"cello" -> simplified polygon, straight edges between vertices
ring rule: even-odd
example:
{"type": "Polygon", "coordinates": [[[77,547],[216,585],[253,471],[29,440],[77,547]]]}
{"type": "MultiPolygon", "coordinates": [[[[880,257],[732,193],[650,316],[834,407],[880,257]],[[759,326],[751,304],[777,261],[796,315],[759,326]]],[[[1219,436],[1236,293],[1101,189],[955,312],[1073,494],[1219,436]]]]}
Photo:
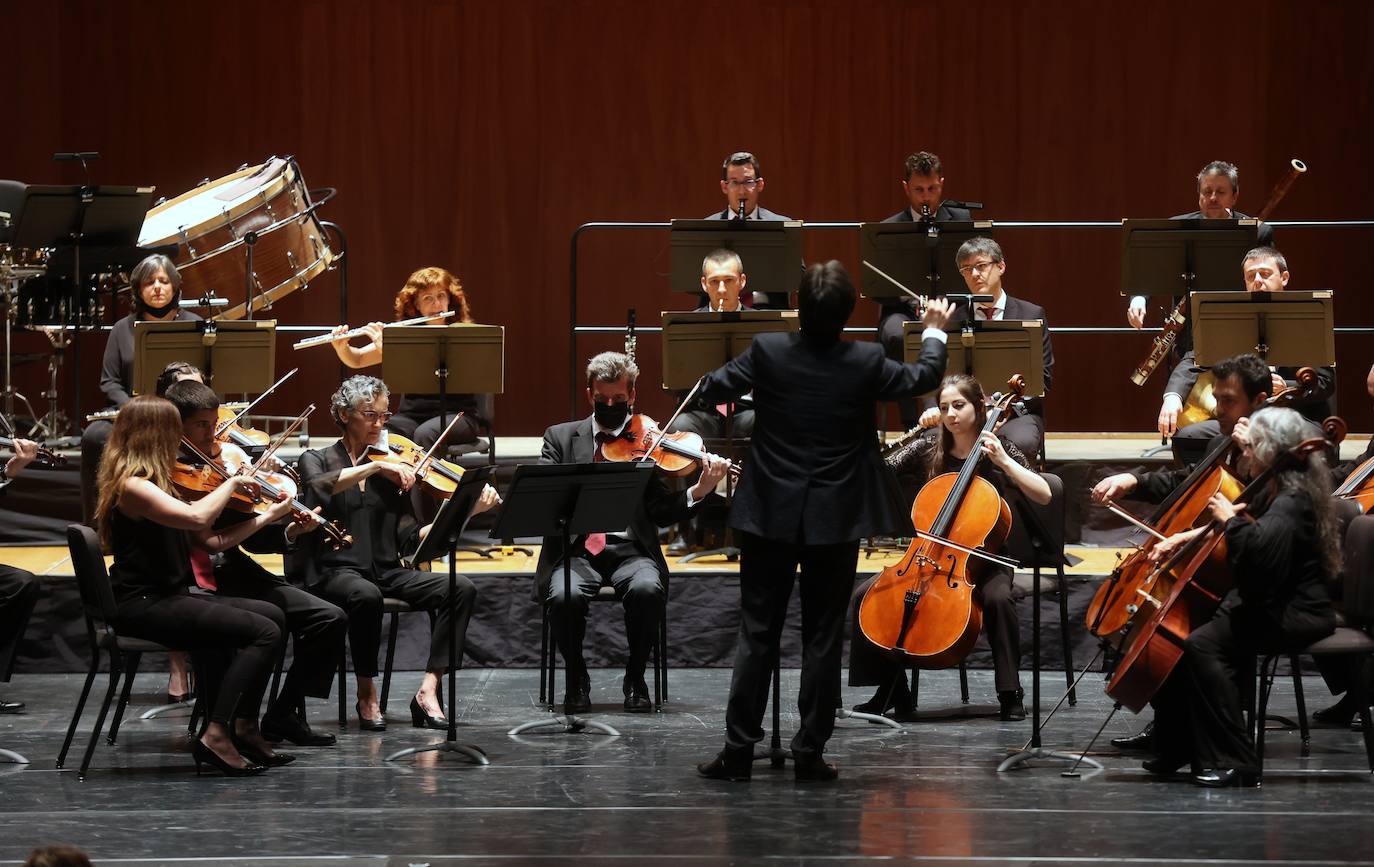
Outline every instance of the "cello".
{"type": "MultiPolygon", "coordinates": [[[[1210,621],[1235,582],[1228,563],[1223,521],[1212,520],[1204,530],[1153,570],[1148,590],[1139,592],[1144,616],[1136,618],[1122,644],[1122,656],[1106,687],[1106,693],[1116,701],[1137,713],[1151,700],[1182,657],[1186,640],[1194,629],[1210,621]]],[[[1306,439],[1276,459],[1233,500],[1237,505],[1248,503],[1285,463],[1306,461],[1308,455],[1340,443],[1345,434],[1345,422],[1333,416],[1323,423],[1324,438],[1306,439]]]]}
{"type": "Polygon", "coordinates": [[[1352,500],[1358,503],[1362,512],[1369,513],[1371,506],[1374,506],[1374,456],[1359,464],[1333,492],[1333,496],[1343,499],[1352,500]]]}
{"type": "MultiPolygon", "coordinates": [[[[1091,634],[1115,644],[1123,638],[1139,608],[1142,592],[1146,591],[1155,571],[1150,562],[1150,553],[1158,540],[1197,526],[1205,514],[1211,497],[1218,491],[1233,501],[1244,486],[1231,462],[1236,450],[1230,439],[1218,445],[1204,457],[1179,487],[1167,497],[1144,523],[1126,517],[1152,534],[1148,540],[1119,563],[1094,596],[1087,609],[1085,622],[1091,634]]],[[[1298,385],[1279,392],[1268,399],[1264,406],[1291,406],[1294,402],[1312,400],[1326,396],[1314,369],[1304,367],[1296,373],[1298,385]]]]}
{"type": "MultiPolygon", "coordinates": [[[[1011,528],[1011,510],[992,484],[976,474],[983,450],[975,445],[957,473],[945,473],[931,479],[920,490],[912,506],[911,518],[917,533],[899,563],[886,567],[861,600],[858,625],[872,643],[900,655],[903,661],[924,668],[945,668],[958,664],[971,650],[982,627],[982,609],[973,596],[976,581],[987,561],[1014,567],[1014,562],[987,553],[1001,548],[1011,528]]],[[[1008,390],[989,411],[980,436],[993,431],[1014,400],[1024,394],[1025,382],[1018,374],[1008,382],[1008,390]]]]}

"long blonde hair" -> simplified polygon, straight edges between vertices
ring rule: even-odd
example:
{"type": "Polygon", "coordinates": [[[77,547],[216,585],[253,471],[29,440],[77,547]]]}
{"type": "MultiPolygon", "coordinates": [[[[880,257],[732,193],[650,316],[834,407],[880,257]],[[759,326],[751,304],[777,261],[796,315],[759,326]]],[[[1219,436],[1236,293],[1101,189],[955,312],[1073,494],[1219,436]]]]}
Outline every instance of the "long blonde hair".
{"type": "Polygon", "coordinates": [[[149,395],[141,395],[126,403],[117,414],[110,437],[102,455],[98,473],[99,497],[95,515],[102,543],[109,547],[113,510],[126,482],[133,478],[147,479],[165,492],[176,496],[171,476],[182,434],[181,418],[174,405],[166,399],[149,395]]]}

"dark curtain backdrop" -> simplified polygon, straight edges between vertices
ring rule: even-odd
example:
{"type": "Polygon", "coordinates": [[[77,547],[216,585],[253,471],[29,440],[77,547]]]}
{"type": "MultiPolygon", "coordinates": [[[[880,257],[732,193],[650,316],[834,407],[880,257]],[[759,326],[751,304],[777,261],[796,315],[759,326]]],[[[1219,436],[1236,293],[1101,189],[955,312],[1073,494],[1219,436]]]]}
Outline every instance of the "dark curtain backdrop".
{"type": "MultiPolygon", "coordinates": [[[[906,154],[925,147],[943,157],[950,197],[985,201],[988,218],[1053,220],[1164,216],[1196,208],[1193,175],[1212,158],[1234,161],[1242,170],[1241,210],[1257,212],[1292,156],[1310,164],[1273,219],[1374,217],[1369,153],[1374,7],[1365,2],[933,3],[758,2],[754,3],[450,2],[36,2],[13,0],[0,6],[13,77],[0,150],[0,175],[38,183],[80,183],[79,168],[50,162],[54,150],[99,150],[95,182],[152,184],[169,197],[273,154],[297,156],[310,184],[339,189],[322,214],[345,228],[349,242],[350,324],[389,317],[392,296],[413,268],[441,264],[462,276],[478,321],[507,326],[507,389],[496,405],[500,431],[528,436],[565,417],[573,382],[568,369],[569,238],[583,221],[695,218],[722,207],[717,166],[732,150],[751,149],[762,158],[768,207],[807,220],[878,220],[901,208],[900,169],[906,154]]],[[[1058,326],[1124,325],[1118,232],[1005,230],[1008,290],[1042,303],[1058,326]]],[[[1056,336],[1058,366],[1048,410],[1052,430],[1148,430],[1154,424],[1162,377],[1136,389],[1126,377],[1149,348],[1145,335],[1056,336]]],[[[668,291],[665,232],[587,235],[582,246],[580,318],[584,324],[621,325],[631,305],[645,325],[688,301],[668,291]]],[[[1338,325],[1374,325],[1365,280],[1371,229],[1278,230],[1298,288],[1335,288],[1338,325]]],[[[327,347],[293,353],[282,336],[276,366],[305,368],[266,408],[287,414],[328,397],[340,374],[327,347]]],[[[1372,427],[1364,383],[1374,340],[1339,338],[1340,406],[1356,431],[1372,427]]],[[[333,324],[337,318],[337,277],[331,274],[275,307],[283,324],[333,324]]],[[[101,405],[95,386],[103,336],[87,337],[65,373],[82,378],[83,412],[101,405]]],[[[641,405],[664,415],[657,339],[641,338],[641,405]]],[[[849,232],[808,235],[807,259],[841,258],[856,269],[857,242],[849,232]]],[[[32,398],[44,388],[41,364],[20,368],[19,384],[32,398]]],[[[579,338],[578,357],[620,344],[617,336],[579,338]]],[[[47,344],[36,335],[20,335],[18,351],[38,351],[47,344]]],[[[861,302],[856,324],[875,324],[875,307],[861,302]]]]}

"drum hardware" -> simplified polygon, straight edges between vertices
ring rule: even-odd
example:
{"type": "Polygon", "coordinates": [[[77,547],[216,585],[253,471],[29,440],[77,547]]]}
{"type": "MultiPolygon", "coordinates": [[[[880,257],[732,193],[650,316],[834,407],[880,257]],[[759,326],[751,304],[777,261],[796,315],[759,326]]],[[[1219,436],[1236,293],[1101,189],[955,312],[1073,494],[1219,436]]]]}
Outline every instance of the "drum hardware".
{"type": "Polygon", "coordinates": [[[26,408],[28,418],[36,418],[36,414],[28,398],[13,387],[12,368],[16,360],[12,347],[12,333],[16,307],[18,279],[7,279],[0,283],[0,304],[5,307],[4,324],[5,345],[4,350],[4,380],[3,391],[0,395],[0,412],[10,427],[14,429],[16,399],[26,408]]]}
{"type": "Polygon", "coordinates": [[[189,234],[185,226],[178,226],[178,233],[182,241],[193,259],[199,255],[191,241],[189,234]]]}
{"type": "Polygon", "coordinates": [[[227,207],[222,207],[221,212],[231,237],[237,240],[240,236],[227,207]]]}
{"type": "Polygon", "coordinates": [[[67,326],[45,327],[38,328],[47,337],[53,349],[48,360],[49,388],[41,394],[48,401],[48,410],[42,418],[36,419],[31,429],[29,438],[41,441],[60,439],[70,427],[66,414],[59,407],[58,377],[63,363],[66,348],[72,344],[67,326]]]}

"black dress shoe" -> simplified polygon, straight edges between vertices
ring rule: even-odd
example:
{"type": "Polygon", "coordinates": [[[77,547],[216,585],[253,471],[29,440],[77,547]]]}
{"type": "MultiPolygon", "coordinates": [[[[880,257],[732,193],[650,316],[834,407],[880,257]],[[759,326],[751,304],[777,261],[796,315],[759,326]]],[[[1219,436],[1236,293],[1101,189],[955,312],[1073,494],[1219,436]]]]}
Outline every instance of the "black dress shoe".
{"type": "Polygon", "coordinates": [[[241,741],[236,734],[232,739],[234,746],[245,759],[253,763],[267,767],[276,767],[289,764],[296,760],[296,756],[292,754],[274,752],[270,755],[255,749],[241,741]]]}
{"type": "Polygon", "coordinates": [[[1013,691],[998,692],[999,704],[999,718],[1004,721],[1017,721],[1024,720],[1027,715],[1023,702],[1024,694],[1023,690],[1019,688],[1013,691]]]}
{"type": "Polygon", "coordinates": [[[737,750],[725,748],[711,761],[698,764],[697,769],[701,776],[710,779],[737,782],[749,781],[752,772],[753,758],[752,750],[737,750]]]}
{"type": "Polygon", "coordinates": [[[260,727],[265,740],[272,742],[288,741],[298,746],[334,746],[338,740],[333,734],[314,731],[308,723],[295,712],[279,712],[269,709],[268,713],[263,716],[260,727]]]}
{"type": "Polygon", "coordinates": [[[579,678],[575,678],[573,689],[565,693],[563,704],[565,715],[574,715],[588,712],[591,708],[590,693],[590,676],[584,673],[579,678]]]}
{"type": "Polygon", "coordinates": [[[1341,727],[1342,728],[1350,726],[1352,721],[1356,718],[1358,711],[1354,701],[1348,692],[1333,705],[1316,711],[1312,715],[1312,719],[1316,722],[1325,726],[1341,727]]]}
{"type": "Polygon", "coordinates": [[[693,547],[684,537],[680,536],[669,545],[665,554],[669,557],[683,556],[692,552],[693,547]]]}
{"type": "Polygon", "coordinates": [[[1261,777],[1258,771],[1239,769],[1205,769],[1192,775],[1193,781],[1198,785],[1215,788],[1236,787],[1248,788],[1259,787],[1261,783],[1261,777]]]}
{"type": "Polygon", "coordinates": [[[202,764],[208,764],[213,769],[227,776],[253,776],[261,774],[267,770],[266,766],[255,763],[245,758],[245,765],[241,767],[232,766],[199,740],[192,742],[191,750],[198,777],[202,771],[202,764]]]}
{"type": "Polygon", "coordinates": [[[648,688],[643,675],[634,676],[626,675],[622,687],[624,695],[624,711],[634,713],[644,713],[653,711],[653,704],[650,698],[648,688]]]}
{"type": "Polygon", "coordinates": [[[794,754],[794,770],[795,780],[799,782],[828,782],[836,780],[839,774],[837,766],[831,763],[825,762],[821,755],[815,754],[800,756],[794,754]]]}
{"type": "Polygon", "coordinates": [[[1153,748],[1153,738],[1154,724],[1152,720],[1137,734],[1110,739],[1111,745],[1124,752],[1150,752],[1153,748]]]}
{"type": "Polygon", "coordinates": [[[379,713],[378,718],[369,718],[363,717],[361,710],[360,702],[354,704],[359,718],[359,728],[361,731],[380,732],[386,730],[386,721],[384,713],[379,713]]]}
{"type": "Polygon", "coordinates": [[[915,718],[915,706],[904,672],[898,672],[893,680],[879,685],[872,698],[865,702],[854,706],[853,711],[877,715],[891,715],[894,719],[909,721],[915,718]]]}
{"type": "Polygon", "coordinates": [[[448,729],[448,720],[441,716],[432,716],[426,712],[418,700],[418,695],[410,701],[410,710],[413,728],[448,729]]]}
{"type": "Polygon", "coordinates": [[[15,714],[20,713],[25,709],[25,702],[13,702],[0,700],[0,713],[7,714],[15,714]]]}

